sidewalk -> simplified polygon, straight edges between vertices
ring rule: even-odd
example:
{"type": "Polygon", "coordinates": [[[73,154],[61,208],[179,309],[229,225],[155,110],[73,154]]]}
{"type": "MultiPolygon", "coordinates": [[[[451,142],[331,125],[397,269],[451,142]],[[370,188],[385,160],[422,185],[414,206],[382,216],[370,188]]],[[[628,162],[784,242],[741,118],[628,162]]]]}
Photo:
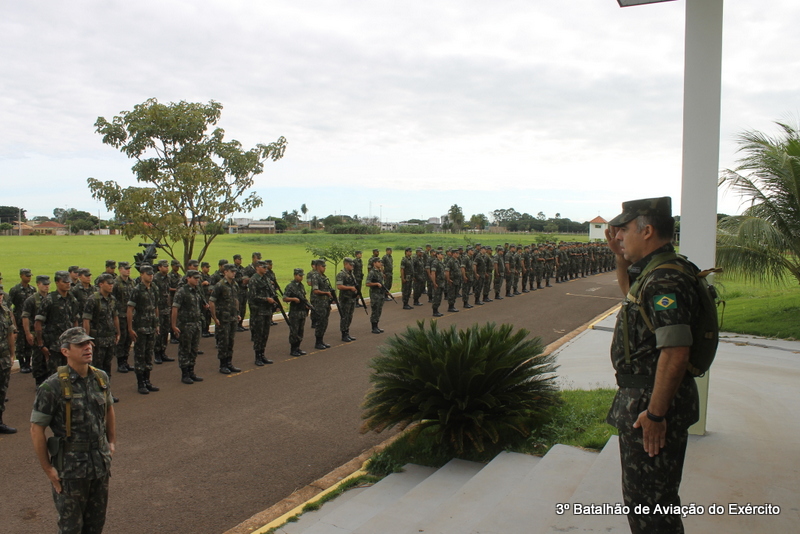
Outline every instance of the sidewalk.
{"type": "MultiPolygon", "coordinates": [[[[706,436],[690,436],[681,494],[683,504],[694,503],[706,507],[706,513],[685,519],[688,532],[794,532],[800,517],[800,460],[797,453],[800,440],[800,418],[794,416],[800,403],[800,343],[723,333],[710,377],[706,436]],[[748,505],[772,504],[780,507],[780,515],[732,515],[728,504],[748,505]],[[710,515],[707,510],[710,504],[723,505],[723,515],[710,515]]],[[[609,352],[616,315],[615,311],[556,350],[559,365],[560,385],[566,389],[616,388],[609,352]]]]}

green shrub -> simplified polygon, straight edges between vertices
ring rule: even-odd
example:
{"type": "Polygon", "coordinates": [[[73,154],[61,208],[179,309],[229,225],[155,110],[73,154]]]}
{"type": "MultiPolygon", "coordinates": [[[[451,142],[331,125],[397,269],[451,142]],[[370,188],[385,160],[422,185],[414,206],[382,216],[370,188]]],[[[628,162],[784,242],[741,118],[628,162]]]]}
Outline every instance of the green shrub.
{"type": "Polygon", "coordinates": [[[418,321],[417,325],[390,339],[370,365],[374,370],[371,380],[373,387],[367,394],[364,405],[362,432],[372,430],[378,432],[397,426],[404,428],[412,423],[419,423],[411,429],[414,434],[430,427],[435,430],[437,443],[460,455],[469,450],[483,451],[488,444],[498,445],[512,430],[521,435],[528,435],[533,418],[558,401],[557,389],[554,383],[556,366],[552,355],[543,356],[540,338],[527,340],[528,331],[522,329],[512,334],[513,325],[497,326],[493,323],[458,331],[453,327],[439,331],[436,321],[418,321]]]}
{"type": "Polygon", "coordinates": [[[333,234],[379,234],[381,229],[377,226],[369,225],[365,225],[357,223],[345,224],[334,225],[325,228],[327,232],[333,234]]]}

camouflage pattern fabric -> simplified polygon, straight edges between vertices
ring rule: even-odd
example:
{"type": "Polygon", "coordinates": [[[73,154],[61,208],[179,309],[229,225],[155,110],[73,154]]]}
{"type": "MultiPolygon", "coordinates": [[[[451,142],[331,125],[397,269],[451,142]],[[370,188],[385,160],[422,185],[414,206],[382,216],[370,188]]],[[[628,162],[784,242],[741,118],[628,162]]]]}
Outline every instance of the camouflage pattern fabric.
{"type": "MultiPolygon", "coordinates": [[[[381,288],[376,286],[371,286],[369,289],[371,314],[370,319],[371,323],[379,323],[382,314],[382,310],[385,299],[384,294],[381,288]]],[[[384,283],[384,279],[383,272],[378,269],[373,268],[368,272],[366,283],[384,283]]]]}
{"type": "Polygon", "coordinates": [[[425,270],[425,255],[417,254],[412,258],[413,278],[413,302],[417,304],[426,288],[426,283],[430,280],[425,270]]]}
{"type": "MultiPolygon", "coordinates": [[[[348,332],[352,322],[357,294],[353,291],[346,291],[344,290],[339,292],[338,298],[339,302],[340,330],[343,333],[348,332]]],[[[336,281],[336,285],[356,287],[357,282],[353,273],[344,269],[337,274],[336,281]]]]}
{"type": "Polygon", "coordinates": [[[442,300],[445,282],[445,277],[444,272],[445,268],[442,261],[437,258],[434,258],[431,263],[430,268],[431,273],[436,282],[434,286],[432,282],[433,292],[432,299],[431,301],[433,310],[436,311],[440,307],[442,300]]]}
{"type": "Polygon", "coordinates": [[[404,256],[401,260],[401,267],[402,271],[405,275],[404,279],[401,280],[402,300],[404,305],[408,305],[409,301],[411,297],[414,283],[414,264],[413,257],[409,256],[408,257],[404,256]]]}
{"type": "Polygon", "coordinates": [[[195,365],[197,356],[203,319],[202,308],[205,303],[200,289],[191,287],[188,283],[177,290],[171,307],[177,309],[177,319],[176,324],[181,333],[178,338],[179,342],[178,355],[179,367],[184,370],[195,365]]]}
{"type": "Polygon", "coordinates": [[[217,342],[218,358],[222,360],[232,357],[234,343],[239,311],[239,292],[235,282],[229,282],[223,277],[214,287],[209,301],[215,303],[215,308],[216,316],[220,323],[215,329],[215,337],[217,342]]]}
{"type": "Polygon", "coordinates": [[[265,349],[269,336],[273,311],[273,305],[266,301],[267,298],[277,299],[270,279],[255,272],[250,278],[248,284],[248,291],[250,311],[250,324],[251,338],[255,353],[263,353],[265,349]]]}
{"type": "MultiPolygon", "coordinates": [[[[305,322],[308,312],[307,308],[301,303],[290,302],[288,316],[291,327],[289,337],[291,347],[299,346],[303,342],[305,322]]],[[[293,280],[284,288],[284,297],[299,298],[306,299],[305,287],[299,282],[293,280]]]]}
{"type": "MultiPolygon", "coordinates": [[[[90,328],[87,333],[94,338],[93,366],[103,369],[111,377],[111,367],[116,351],[116,330],[114,318],[118,316],[118,307],[115,299],[112,294],[105,298],[98,290],[90,297],[85,306],[82,318],[89,321],[90,328]]],[[[127,329],[127,325],[120,324],[120,329],[127,329]]]]}
{"type": "Polygon", "coordinates": [[[50,356],[47,362],[47,374],[55,373],[58,367],[66,363],[65,357],[61,354],[58,339],[63,332],[75,325],[79,315],[78,302],[72,294],[67,291],[66,296],[60,295],[56,290],[43,297],[34,320],[42,322],[43,333],[42,337],[44,344],[50,351],[50,356]]]}
{"type": "Polygon", "coordinates": [[[385,254],[381,260],[383,267],[383,275],[384,279],[383,283],[387,291],[391,291],[393,284],[393,255],[385,254]]]}
{"type": "Polygon", "coordinates": [[[10,334],[16,331],[12,318],[12,311],[3,303],[0,307],[0,415],[5,409],[5,399],[8,388],[12,366],[11,349],[8,340],[10,334]]]}
{"type": "Polygon", "coordinates": [[[312,281],[312,289],[310,302],[313,306],[312,317],[312,321],[315,326],[315,336],[318,338],[324,337],[327,330],[331,308],[331,301],[330,297],[322,295],[317,295],[312,291],[317,290],[327,292],[332,290],[329,279],[318,272],[312,281]]]}
{"type": "Polygon", "coordinates": [[[127,304],[134,286],[133,280],[129,278],[125,280],[120,276],[115,279],[112,291],[112,294],[116,300],[118,308],[118,314],[120,325],[120,338],[117,344],[116,351],[116,356],[119,362],[127,362],[132,342],[128,332],[127,321],[128,312],[127,308],[127,304]]]}

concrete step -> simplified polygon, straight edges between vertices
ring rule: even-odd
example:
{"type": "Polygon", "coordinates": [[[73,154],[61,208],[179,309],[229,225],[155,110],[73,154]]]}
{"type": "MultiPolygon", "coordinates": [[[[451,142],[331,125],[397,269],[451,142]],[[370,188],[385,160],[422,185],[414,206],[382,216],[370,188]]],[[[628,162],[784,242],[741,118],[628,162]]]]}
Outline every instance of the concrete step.
{"type": "MultiPolygon", "coordinates": [[[[459,531],[474,534],[533,534],[546,531],[555,515],[555,503],[566,502],[572,495],[599,455],[595,453],[559,444],[553,447],[517,485],[508,488],[507,494],[470,529],[466,529],[459,531]]],[[[454,529],[446,532],[459,532],[454,529]]]]}
{"type": "Polygon", "coordinates": [[[428,534],[462,534],[470,532],[471,528],[478,523],[493,509],[511,493],[515,493],[524,479],[533,471],[542,459],[531,455],[503,452],[496,457],[451,497],[442,503],[437,514],[427,520],[420,520],[412,532],[424,532],[428,534]]]}
{"type": "Polygon", "coordinates": [[[288,523],[276,531],[276,534],[301,534],[313,524],[318,522],[328,515],[346,504],[361,493],[371,488],[367,487],[360,487],[351,489],[332,500],[325,503],[322,507],[315,511],[307,512],[303,513],[297,522],[288,523]]]}
{"type": "Polygon", "coordinates": [[[418,484],[436,472],[435,468],[426,467],[409,464],[404,467],[404,472],[391,474],[366,491],[362,492],[331,512],[321,516],[318,520],[301,531],[292,534],[343,534],[352,532],[397,501],[418,484]]]}
{"type": "Polygon", "coordinates": [[[598,515],[578,515],[574,513],[576,504],[587,505],[622,504],[621,477],[621,470],[618,440],[617,436],[612,436],[579,484],[572,496],[566,501],[559,501],[570,505],[563,515],[556,515],[554,509],[557,501],[553,500],[550,504],[553,508],[553,520],[548,522],[549,527],[544,529],[544,533],[583,532],[624,533],[630,531],[626,516],[610,514],[598,515]]]}
{"type": "Polygon", "coordinates": [[[376,514],[354,531],[354,534],[405,534],[411,532],[420,532],[416,526],[419,521],[436,514],[445,501],[455,494],[472,478],[484,468],[483,464],[457,459],[453,459],[435,473],[428,477],[396,501],[385,508],[380,514],[376,514]]]}

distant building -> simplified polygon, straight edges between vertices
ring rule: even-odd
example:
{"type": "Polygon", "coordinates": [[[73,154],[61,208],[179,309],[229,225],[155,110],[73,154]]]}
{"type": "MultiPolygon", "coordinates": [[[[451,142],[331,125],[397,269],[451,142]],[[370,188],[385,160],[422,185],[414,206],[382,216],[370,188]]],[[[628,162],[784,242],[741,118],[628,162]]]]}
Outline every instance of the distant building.
{"type": "Polygon", "coordinates": [[[46,221],[31,227],[31,233],[34,233],[44,235],[69,235],[69,229],[66,225],[52,221],[46,221]]]}
{"type": "Polygon", "coordinates": [[[605,231],[608,226],[608,221],[599,216],[590,221],[589,222],[589,240],[605,240],[605,231]]]}
{"type": "MultiPolygon", "coordinates": [[[[247,223],[243,225],[232,225],[229,228],[229,233],[254,234],[276,234],[276,228],[275,221],[253,221],[252,219],[244,220],[247,223]]],[[[242,219],[237,219],[234,221],[239,221],[242,219]]]]}
{"type": "Polygon", "coordinates": [[[398,223],[394,222],[382,222],[381,225],[381,231],[384,232],[392,232],[397,231],[398,225],[398,223]]]}

